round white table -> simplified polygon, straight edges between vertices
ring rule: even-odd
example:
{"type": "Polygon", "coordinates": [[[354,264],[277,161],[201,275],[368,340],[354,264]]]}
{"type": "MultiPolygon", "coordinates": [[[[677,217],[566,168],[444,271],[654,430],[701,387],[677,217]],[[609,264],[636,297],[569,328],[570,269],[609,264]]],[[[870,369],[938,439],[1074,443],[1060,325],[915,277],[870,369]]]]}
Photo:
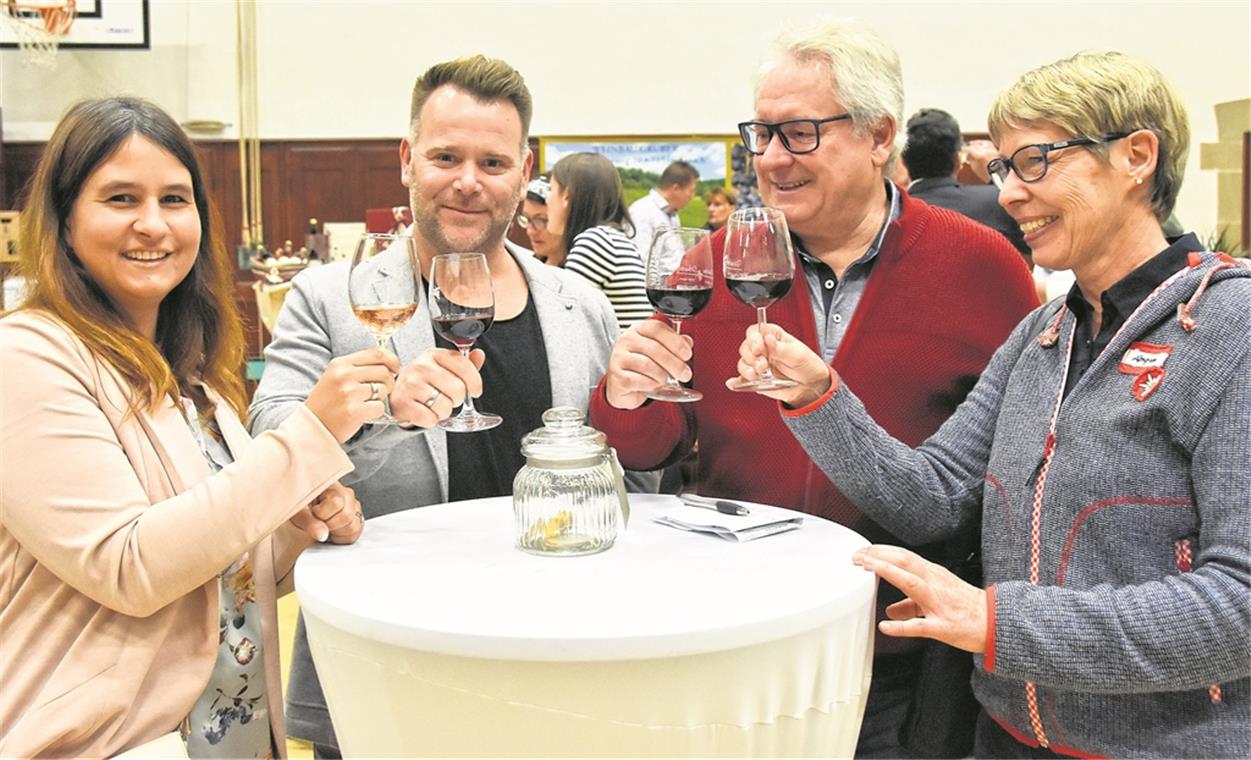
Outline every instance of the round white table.
{"type": "Polygon", "coordinates": [[[510,497],[433,505],[369,520],[361,540],[350,546],[317,546],[305,552],[296,566],[296,583],[312,652],[344,756],[852,756],[867,695],[873,644],[874,576],[850,564],[852,551],[868,544],[858,533],[809,515],[800,529],[740,544],[652,523],[654,509],[676,505],[674,497],[631,495],[631,525],[605,553],[581,557],[539,557],[516,550],[510,497]]]}

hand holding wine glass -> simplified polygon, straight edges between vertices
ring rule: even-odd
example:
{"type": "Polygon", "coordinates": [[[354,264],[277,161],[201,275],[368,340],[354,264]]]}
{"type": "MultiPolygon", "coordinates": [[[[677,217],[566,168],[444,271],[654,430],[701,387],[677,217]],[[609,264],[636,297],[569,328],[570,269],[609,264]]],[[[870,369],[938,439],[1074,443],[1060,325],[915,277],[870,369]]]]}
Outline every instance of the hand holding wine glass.
{"type": "MultiPolygon", "coordinates": [[[[379,348],[389,352],[388,341],[416,312],[419,274],[415,242],[412,237],[404,235],[366,233],[361,236],[351,263],[348,280],[349,301],[354,314],[374,337],[379,348]]],[[[384,413],[370,422],[376,424],[399,424],[404,422],[392,416],[385,397],[369,399],[374,401],[383,400],[384,413]]]]}
{"type": "MultiPolygon", "coordinates": [[[[651,304],[673,324],[675,332],[680,333],[683,320],[695,315],[707,305],[711,298],[713,278],[712,254],[708,230],[680,227],[659,229],[653,240],[647,260],[646,277],[646,291],[651,304]]],[[[688,402],[701,399],[704,395],[698,391],[684,388],[671,374],[665,382],[647,393],[648,398],[665,401],[688,402]]]]}
{"type": "MultiPolygon", "coordinates": [[[[793,278],[793,250],[785,217],[779,209],[764,207],[739,209],[732,213],[728,220],[724,247],[723,270],[726,283],[732,294],[743,303],[756,309],[758,326],[763,334],[767,307],[789,291],[793,278]]],[[[787,388],[796,385],[793,381],[775,377],[767,367],[756,380],[728,384],[731,390],[749,392],[787,388]]]]}
{"type": "MultiPolygon", "coordinates": [[[[430,277],[429,302],[434,328],[444,339],[455,345],[466,358],[479,337],[489,329],[494,320],[495,308],[492,282],[485,255],[478,253],[451,253],[434,256],[430,277]]],[[[494,428],[503,421],[499,415],[478,412],[474,407],[472,395],[466,394],[460,415],[439,421],[438,426],[451,432],[470,432],[494,428]]]]}

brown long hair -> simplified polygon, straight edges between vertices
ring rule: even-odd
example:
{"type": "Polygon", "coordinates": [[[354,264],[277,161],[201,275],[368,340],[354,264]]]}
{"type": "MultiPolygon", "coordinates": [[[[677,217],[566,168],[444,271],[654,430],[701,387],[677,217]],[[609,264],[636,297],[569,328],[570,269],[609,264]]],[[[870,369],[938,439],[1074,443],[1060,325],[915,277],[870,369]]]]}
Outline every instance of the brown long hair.
{"type": "Polygon", "coordinates": [[[562,157],[552,168],[551,176],[568,195],[568,209],[566,225],[563,235],[564,247],[567,251],[577,236],[587,229],[602,225],[612,226],[628,235],[633,234],[634,228],[624,196],[623,186],[617,169],[604,155],[582,151],[562,157]]]}
{"type": "Polygon", "coordinates": [[[207,196],[195,151],[188,137],[171,117],[152,103],[128,96],[80,101],[65,114],[45,148],[33,175],[29,199],[21,216],[20,271],[30,285],[22,308],[44,310],[59,319],[93,352],[117,369],[133,389],[132,406],[154,410],[164,395],[176,400],[181,393],[194,400],[202,417],[212,412],[213,405],[197,384],[207,385],[229,402],[241,419],[246,411],[246,397],[240,372],[244,357],[242,325],[233,296],[233,262],[224,247],[216,215],[207,196]],[[174,156],[189,172],[202,231],[197,258],[187,276],[162,300],[154,343],[129,326],[68,245],[67,221],[87,177],[133,135],[143,136],[174,156]]]}

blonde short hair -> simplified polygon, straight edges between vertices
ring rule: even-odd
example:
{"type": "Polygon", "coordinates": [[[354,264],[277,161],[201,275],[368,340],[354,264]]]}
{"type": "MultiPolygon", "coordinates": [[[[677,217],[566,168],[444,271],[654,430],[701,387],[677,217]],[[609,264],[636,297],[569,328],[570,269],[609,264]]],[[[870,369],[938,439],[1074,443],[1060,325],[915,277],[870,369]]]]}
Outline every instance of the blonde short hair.
{"type": "MultiPolygon", "coordinates": [[[[1159,147],[1157,166],[1151,178],[1150,204],[1154,214],[1162,223],[1172,213],[1183,179],[1190,138],[1187,114],[1181,100],[1174,89],[1158,70],[1146,62],[1118,52],[1085,52],[1029,71],[997,98],[991,108],[988,123],[992,140],[998,144],[1005,130],[1041,123],[1052,124],[1074,137],[1097,139],[1106,134],[1148,129],[1158,137],[1159,147]]],[[[1098,148],[1095,153],[1106,157],[1106,151],[1098,148]]]]}
{"type": "MultiPolygon", "coordinates": [[[[766,73],[780,62],[790,60],[803,64],[811,63],[819,66],[828,79],[832,90],[850,115],[853,126],[860,134],[865,134],[885,118],[891,120],[897,131],[902,122],[903,90],[900,59],[894,48],[872,29],[851,19],[836,19],[810,27],[795,29],[780,36],[774,43],[772,54],[757,75],[756,90],[766,73]]],[[[896,144],[887,162],[888,169],[896,159],[899,151],[896,144]]]]}
{"type": "Polygon", "coordinates": [[[433,92],[446,84],[462,90],[484,104],[507,99],[515,108],[520,118],[522,130],[521,143],[523,154],[527,144],[532,112],[532,96],[521,74],[504,61],[477,54],[439,63],[426,70],[416,81],[412,92],[410,110],[410,130],[413,135],[419,134],[421,110],[433,92]]]}

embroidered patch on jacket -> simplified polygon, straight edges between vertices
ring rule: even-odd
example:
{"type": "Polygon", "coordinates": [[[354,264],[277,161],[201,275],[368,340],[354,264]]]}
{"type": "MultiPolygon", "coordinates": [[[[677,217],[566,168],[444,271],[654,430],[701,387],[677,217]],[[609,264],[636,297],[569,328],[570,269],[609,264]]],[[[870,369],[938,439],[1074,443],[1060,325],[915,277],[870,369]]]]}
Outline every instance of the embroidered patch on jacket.
{"type": "Polygon", "coordinates": [[[1140,372],[1131,385],[1133,397],[1138,401],[1143,401],[1158,389],[1166,374],[1162,368],[1155,367],[1140,372]]]}
{"type": "Polygon", "coordinates": [[[1163,367],[1173,349],[1173,345],[1161,345],[1142,342],[1132,343],[1125,352],[1118,366],[1118,371],[1125,374],[1137,376],[1149,369],[1163,367]]]}

